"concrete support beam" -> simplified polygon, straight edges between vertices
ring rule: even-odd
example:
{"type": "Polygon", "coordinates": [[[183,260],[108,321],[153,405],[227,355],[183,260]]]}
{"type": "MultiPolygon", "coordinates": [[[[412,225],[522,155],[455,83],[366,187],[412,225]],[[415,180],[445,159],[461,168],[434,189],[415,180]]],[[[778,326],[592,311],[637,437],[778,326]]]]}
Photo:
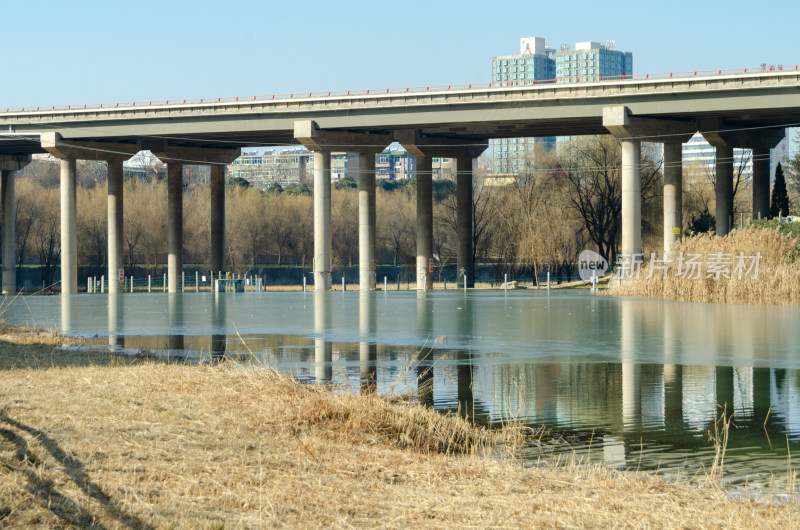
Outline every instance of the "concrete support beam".
{"type": "Polygon", "coordinates": [[[183,165],[172,161],[168,166],[168,256],[168,293],[177,293],[182,291],[183,255],[183,215],[182,192],[183,182],[182,175],[183,165]]]}
{"type": "Polygon", "coordinates": [[[716,183],[715,187],[716,199],[716,234],[719,236],[724,236],[728,234],[732,227],[733,205],[733,147],[723,146],[716,146],[716,183]]]}
{"type": "Polygon", "coordinates": [[[379,152],[392,142],[392,138],[388,134],[354,132],[338,130],[321,130],[313,120],[294,121],[294,137],[310,151],[318,152],[352,152],[363,153],[370,152],[374,153],[379,152]]]}
{"type": "Polygon", "coordinates": [[[428,266],[433,258],[433,209],[432,186],[432,157],[416,156],[417,178],[416,198],[417,206],[416,233],[416,262],[417,290],[429,290],[433,288],[433,273],[428,266]]]}
{"type": "Polygon", "coordinates": [[[665,256],[670,253],[675,243],[680,240],[683,226],[682,221],[682,142],[665,142],[664,147],[664,160],[663,171],[664,177],[663,200],[663,229],[664,245],[663,249],[665,256]]]}
{"type": "Polygon", "coordinates": [[[753,148],[752,152],[753,180],[752,184],[753,188],[752,206],[753,210],[753,219],[765,219],[769,217],[770,207],[770,150],[762,148],[753,148]]]}
{"type": "Polygon", "coordinates": [[[754,131],[742,130],[737,125],[729,125],[718,119],[704,119],[699,122],[701,132],[710,145],[717,147],[725,147],[749,149],[773,149],[786,135],[786,128],[759,129],[754,131]],[[733,130],[725,130],[730,126],[733,130]]]}
{"type": "Polygon", "coordinates": [[[27,165],[31,161],[31,156],[29,155],[0,154],[0,170],[5,171],[18,171],[27,165]]]}
{"type": "Polygon", "coordinates": [[[637,140],[621,140],[622,162],[622,239],[621,253],[629,255],[642,252],[641,245],[641,170],[640,166],[641,148],[641,142],[637,140]]]}
{"type": "Polygon", "coordinates": [[[457,236],[457,261],[458,281],[463,287],[463,277],[466,273],[467,287],[474,287],[473,234],[473,187],[472,158],[457,158],[456,192],[457,206],[456,216],[457,236]]]}
{"type": "Polygon", "coordinates": [[[119,158],[127,159],[139,152],[141,148],[140,143],[128,143],[64,140],[59,132],[48,132],[41,135],[41,147],[52,155],[60,159],[101,160],[107,160],[119,158]]]}
{"type": "Polygon", "coordinates": [[[627,106],[613,106],[603,108],[603,126],[616,138],[620,140],[631,140],[655,142],[685,142],[698,130],[695,120],[685,121],[658,119],[633,116],[627,106]]]}
{"type": "Polygon", "coordinates": [[[108,223],[108,289],[110,294],[118,294],[125,292],[119,279],[119,270],[123,268],[123,239],[124,235],[123,228],[123,162],[121,158],[107,160],[108,184],[108,199],[107,203],[108,223]]]}
{"type": "Polygon", "coordinates": [[[225,166],[220,164],[210,165],[210,267],[212,271],[226,271],[225,224],[225,166]]]}
{"type": "Polygon", "coordinates": [[[314,155],[314,178],[313,195],[314,217],[314,255],[313,264],[315,291],[331,291],[331,260],[332,256],[331,243],[331,186],[330,173],[331,153],[327,151],[316,151],[314,155]]]}
{"type": "Polygon", "coordinates": [[[375,258],[376,236],[376,165],[374,153],[359,153],[358,193],[359,207],[359,287],[361,291],[373,291],[376,287],[376,269],[375,258]]]}
{"type": "Polygon", "coordinates": [[[76,158],[63,158],[61,162],[60,186],[61,244],[61,294],[77,294],[77,246],[76,223],[76,158]]]}

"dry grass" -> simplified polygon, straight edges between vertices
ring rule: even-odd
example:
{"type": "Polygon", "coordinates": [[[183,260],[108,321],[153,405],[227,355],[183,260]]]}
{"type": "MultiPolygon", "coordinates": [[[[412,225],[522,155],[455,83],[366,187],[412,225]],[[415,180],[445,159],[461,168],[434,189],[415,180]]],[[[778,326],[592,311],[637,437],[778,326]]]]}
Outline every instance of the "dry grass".
{"type": "Polygon", "coordinates": [[[0,371],[0,526],[205,527],[346,527],[350,526],[423,527],[609,527],[793,527],[800,516],[798,505],[733,500],[717,488],[676,485],[657,477],[578,466],[525,468],[518,460],[486,458],[485,451],[519,442],[519,430],[492,433],[410,404],[394,404],[375,395],[344,395],[300,383],[268,370],[233,365],[191,366],[79,353],[65,355],[51,346],[11,344],[7,330],[0,346],[5,368],[0,371]]]}
{"type": "Polygon", "coordinates": [[[703,262],[712,254],[723,253],[734,257],[730,268],[731,274],[736,264],[736,257],[741,253],[747,256],[761,255],[757,279],[743,278],[730,274],[730,278],[707,277],[705,267],[701,279],[688,279],[675,275],[676,265],[671,265],[666,280],[657,268],[649,279],[649,264],[643,266],[639,278],[624,279],[619,287],[616,278],[610,280],[608,294],[623,296],[639,296],[695,302],[711,302],[757,304],[800,305],[800,265],[796,238],[777,229],[751,227],[743,230],[736,230],[724,237],[701,235],[686,238],[675,246],[674,255],[701,254],[703,262]]]}

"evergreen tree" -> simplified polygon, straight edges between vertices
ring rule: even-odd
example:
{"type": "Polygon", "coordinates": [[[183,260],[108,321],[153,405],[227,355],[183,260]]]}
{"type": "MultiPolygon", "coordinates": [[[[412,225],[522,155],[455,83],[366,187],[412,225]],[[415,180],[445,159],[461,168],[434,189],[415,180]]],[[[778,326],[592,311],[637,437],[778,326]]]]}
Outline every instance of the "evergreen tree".
{"type": "Polygon", "coordinates": [[[770,217],[773,218],[780,216],[785,217],[789,214],[789,202],[785,180],[782,167],[779,163],[776,169],[774,186],[772,192],[770,211],[770,217]]]}

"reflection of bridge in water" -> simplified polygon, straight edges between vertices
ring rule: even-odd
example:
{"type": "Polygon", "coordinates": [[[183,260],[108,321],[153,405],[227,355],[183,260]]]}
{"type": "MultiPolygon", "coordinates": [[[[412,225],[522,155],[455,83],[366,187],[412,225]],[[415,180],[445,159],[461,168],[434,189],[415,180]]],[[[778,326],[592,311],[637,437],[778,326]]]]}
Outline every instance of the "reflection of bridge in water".
{"type": "MultiPolygon", "coordinates": [[[[568,314],[576,311],[575,298],[540,297],[533,310],[517,308],[520,299],[470,296],[447,299],[421,290],[407,310],[412,315],[396,325],[415,327],[407,332],[422,340],[411,346],[386,345],[380,323],[392,306],[384,294],[366,292],[350,295],[320,292],[306,297],[313,310],[313,335],[233,334],[228,307],[237,299],[228,295],[165,295],[164,315],[170,335],[141,336],[125,332],[125,306],[136,299],[108,296],[108,345],[133,351],[148,350],[187,359],[246,358],[269,364],[303,379],[336,383],[357,392],[415,391],[420,402],[441,410],[454,410],[482,422],[501,422],[512,418],[536,425],[542,424],[570,431],[594,431],[630,440],[670,437],[670,444],[690,447],[707,444],[703,436],[725,403],[740,429],[800,442],[800,377],[795,354],[776,357],[774,345],[800,344],[800,331],[794,326],[792,309],[669,303],[587,297],[580,299],[585,312],[577,325],[568,314]],[[530,345],[528,355],[503,354],[503,335],[515,328],[530,345]],[[479,347],[472,350],[458,346],[477,343],[493,331],[498,354],[479,347]],[[208,334],[183,334],[190,321],[195,324],[203,317],[208,334]],[[343,329],[356,340],[340,340],[343,329]],[[580,356],[570,356],[567,349],[584,350],[580,356]],[[357,320],[354,314],[353,297],[358,296],[357,320]],[[440,335],[448,335],[447,342],[437,343],[440,335]],[[533,312],[534,318],[519,317],[533,312]]],[[[62,329],[68,333],[79,316],[71,310],[75,297],[62,297],[62,329]]],[[[730,446],[752,442],[749,436],[732,436],[730,446]]]]}

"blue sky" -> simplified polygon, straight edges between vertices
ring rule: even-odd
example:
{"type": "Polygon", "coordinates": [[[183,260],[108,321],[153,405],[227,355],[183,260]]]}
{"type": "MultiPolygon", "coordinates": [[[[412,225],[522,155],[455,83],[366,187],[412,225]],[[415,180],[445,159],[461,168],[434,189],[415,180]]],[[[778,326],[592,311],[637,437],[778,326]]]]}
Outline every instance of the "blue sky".
{"type": "Polygon", "coordinates": [[[492,56],[518,53],[520,37],[543,36],[550,47],[558,49],[562,43],[615,39],[617,49],[633,52],[635,73],[750,67],[763,63],[792,65],[800,63],[796,37],[800,2],[779,0],[768,2],[638,1],[492,2],[417,0],[398,2],[327,1],[279,2],[141,0],[134,2],[0,0],[2,24],[2,82],[0,86],[0,108],[8,107],[256,95],[293,92],[488,82],[492,56]]]}

